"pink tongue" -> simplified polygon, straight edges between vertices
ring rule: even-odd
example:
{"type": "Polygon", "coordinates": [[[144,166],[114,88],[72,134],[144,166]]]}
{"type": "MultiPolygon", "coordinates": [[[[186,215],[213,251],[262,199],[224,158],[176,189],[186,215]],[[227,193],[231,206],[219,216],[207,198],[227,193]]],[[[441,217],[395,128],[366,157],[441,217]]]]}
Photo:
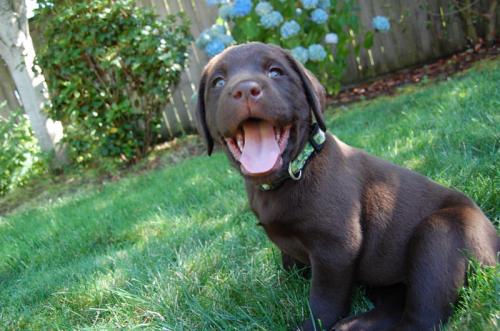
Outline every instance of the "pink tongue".
{"type": "Polygon", "coordinates": [[[280,154],[280,149],[276,141],[273,127],[270,123],[263,121],[256,122],[252,121],[247,121],[243,126],[245,141],[241,157],[239,161],[248,173],[253,174],[260,174],[270,171],[276,163],[280,154]]]}

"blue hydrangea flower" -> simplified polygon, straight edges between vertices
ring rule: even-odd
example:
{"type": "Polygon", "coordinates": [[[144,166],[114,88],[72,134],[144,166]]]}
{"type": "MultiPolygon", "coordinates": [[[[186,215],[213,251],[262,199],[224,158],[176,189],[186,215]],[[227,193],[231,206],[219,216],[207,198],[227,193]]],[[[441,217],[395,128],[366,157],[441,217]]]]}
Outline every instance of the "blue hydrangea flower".
{"type": "Polygon", "coordinates": [[[226,47],[231,45],[235,43],[235,42],[234,38],[230,35],[225,34],[220,36],[219,35],[218,39],[223,42],[223,43],[226,47]]]}
{"type": "Polygon", "coordinates": [[[301,2],[304,8],[307,9],[311,9],[316,8],[318,4],[318,0],[301,0],[301,2]]]}
{"type": "Polygon", "coordinates": [[[204,49],[207,54],[211,57],[219,52],[220,44],[223,44],[222,51],[226,45],[228,46],[234,43],[234,38],[226,34],[226,28],[222,25],[218,24],[214,24],[209,28],[204,30],[198,37],[195,42],[196,46],[201,49],[204,49]]]}
{"type": "Polygon", "coordinates": [[[265,1],[261,1],[263,2],[260,2],[256,5],[255,10],[258,15],[261,16],[271,13],[273,11],[273,7],[272,6],[269,2],[265,1]]]}
{"type": "Polygon", "coordinates": [[[328,21],[328,15],[326,11],[318,8],[319,9],[315,9],[311,14],[311,20],[317,24],[322,24],[328,21]]]}
{"type": "Polygon", "coordinates": [[[210,6],[215,6],[219,4],[219,0],[206,0],[207,5],[210,6]]]}
{"type": "Polygon", "coordinates": [[[377,16],[372,19],[372,25],[374,29],[380,31],[385,32],[390,30],[390,22],[388,18],[384,16],[377,16]]]}
{"type": "Polygon", "coordinates": [[[221,35],[225,35],[226,33],[226,29],[223,25],[217,24],[213,24],[210,28],[208,32],[210,36],[215,37],[217,37],[221,35]]]}
{"type": "Polygon", "coordinates": [[[219,17],[227,21],[227,20],[231,18],[233,9],[232,5],[226,4],[224,5],[223,5],[219,8],[218,13],[219,17]]]}
{"type": "Polygon", "coordinates": [[[232,14],[232,17],[241,17],[245,16],[249,14],[252,8],[252,1],[250,0],[235,0],[233,4],[231,16],[232,14]]]}
{"type": "Polygon", "coordinates": [[[293,48],[291,51],[292,56],[297,60],[303,64],[304,64],[308,61],[309,57],[308,49],[305,48],[301,46],[300,46],[293,48]]]}
{"type": "Polygon", "coordinates": [[[272,11],[272,12],[261,17],[260,22],[264,28],[268,29],[279,26],[283,21],[283,16],[277,11],[272,11]]]}
{"type": "Polygon", "coordinates": [[[220,53],[225,49],[225,46],[223,42],[219,39],[214,39],[208,43],[205,47],[204,50],[207,55],[211,58],[220,53]]]}
{"type": "Polygon", "coordinates": [[[229,1],[227,0],[206,0],[208,6],[215,6],[227,3],[229,1]]]}
{"type": "Polygon", "coordinates": [[[285,39],[287,39],[297,34],[300,30],[300,26],[295,20],[291,20],[291,21],[286,22],[282,25],[280,30],[281,36],[285,39]]]}
{"type": "Polygon", "coordinates": [[[204,48],[211,40],[212,39],[208,33],[207,30],[205,30],[199,35],[195,42],[196,46],[199,48],[204,48]]]}
{"type": "Polygon", "coordinates": [[[309,59],[312,61],[318,61],[318,62],[323,60],[326,58],[327,54],[323,46],[319,44],[314,44],[310,46],[309,45],[308,51],[309,59]]]}
{"type": "Polygon", "coordinates": [[[330,44],[337,44],[338,42],[338,35],[335,33],[329,33],[325,35],[325,43],[330,44]]]}
{"type": "Polygon", "coordinates": [[[329,9],[331,6],[331,0],[319,0],[318,7],[319,8],[325,10],[329,9]]]}

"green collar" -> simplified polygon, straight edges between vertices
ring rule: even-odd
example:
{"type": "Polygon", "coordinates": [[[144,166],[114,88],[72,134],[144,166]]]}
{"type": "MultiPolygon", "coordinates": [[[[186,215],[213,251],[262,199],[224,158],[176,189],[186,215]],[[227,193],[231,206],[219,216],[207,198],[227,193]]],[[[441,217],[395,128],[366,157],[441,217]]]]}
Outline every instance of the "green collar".
{"type": "Polygon", "coordinates": [[[281,185],[284,180],[290,178],[296,181],[300,180],[302,176],[305,167],[309,161],[312,157],[314,155],[320,152],[323,146],[326,139],[325,132],[320,129],[317,123],[314,123],[311,131],[311,135],[307,143],[304,148],[299,154],[293,161],[289,163],[288,170],[288,174],[283,178],[282,178],[275,183],[265,183],[260,185],[259,188],[263,191],[269,191],[275,189],[281,185]]]}

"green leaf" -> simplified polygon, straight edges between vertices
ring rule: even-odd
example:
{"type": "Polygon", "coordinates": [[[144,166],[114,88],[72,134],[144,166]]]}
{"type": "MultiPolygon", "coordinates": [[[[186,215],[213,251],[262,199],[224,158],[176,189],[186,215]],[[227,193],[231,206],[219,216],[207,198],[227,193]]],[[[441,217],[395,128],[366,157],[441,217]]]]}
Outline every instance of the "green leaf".
{"type": "Polygon", "coordinates": [[[369,49],[372,48],[374,40],[374,33],[372,30],[365,32],[363,46],[365,49],[369,49]]]}
{"type": "Polygon", "coordinates": [[[260,30],[253,21],[249,19],[244,19],[239,25],[240,28],[242,32],[245,36],[247,40],[255,40],[259,34],[259,30],[260,30]]]}

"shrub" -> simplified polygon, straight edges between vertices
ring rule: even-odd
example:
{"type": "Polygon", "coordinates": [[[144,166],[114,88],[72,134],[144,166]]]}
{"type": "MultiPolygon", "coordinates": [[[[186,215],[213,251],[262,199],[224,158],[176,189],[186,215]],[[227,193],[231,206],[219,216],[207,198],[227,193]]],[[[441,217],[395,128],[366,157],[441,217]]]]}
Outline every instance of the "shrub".
{"type": "Polygon", "coordinates": [[[99,157],[112,157],[127,162],[133,162],[146,154],[160,137],[162,122],[161,113],[171,94],[172,89],[178,82],[187,60],[187,48],[190,42],[188,19],[182,14],[159,19],[151,10],[135,6],[132,0],[96,0],[70,3],[65,5],[57,5],[45,0],[37,18],[44,20],[44,47],[38,51],[38,61],[47,80],[51,99],[51,106],[48,111],[51,118],[61,121],[65,129],[63,140],[67,145],[70,158],[79,163],[85,163],[99,157]]]}
{"type": "MultiPolygon", "coordinates": [[[[346,66],[346,60],[350,53],[350,46],[359,26],[355,1],[351,0],[338,1],[320,0],[285,1],[277,0],[262,1],[240,0],[208,0],[208,5],[215,5],[219,7],[219,17],[216,24],[202,33],[197,40],[197,46],[205,51],[210,57],[215,55],[234,42],[241,43],[251,41],[258,41],[275,44],[290,50],[293,56],[302,63],[318,77],[330,93],[336,92],[340,87],[340,78],[346,66]],[[224,26],[230,27],[228,32],[224,31],[224,26]]],[[[370,49],[373,39],[373,32],[369,31],[364,37],[364,46],[370,49]]],[[[354,49],[355,53],[359,52],[360,46],[358,42],[354,49]]]]}
{"type": "MultiPolygon", "coordinates": [[[[23,185],[31,177],[42,172],[46,169],[36,140],[31,130],[29,119],[19,110],[10,112],[7,118],[0,117],[0,197],[12,189],[23,185]]],[[[0,104],[0,108],[5,107],[5,102],[0,104]]]]}

